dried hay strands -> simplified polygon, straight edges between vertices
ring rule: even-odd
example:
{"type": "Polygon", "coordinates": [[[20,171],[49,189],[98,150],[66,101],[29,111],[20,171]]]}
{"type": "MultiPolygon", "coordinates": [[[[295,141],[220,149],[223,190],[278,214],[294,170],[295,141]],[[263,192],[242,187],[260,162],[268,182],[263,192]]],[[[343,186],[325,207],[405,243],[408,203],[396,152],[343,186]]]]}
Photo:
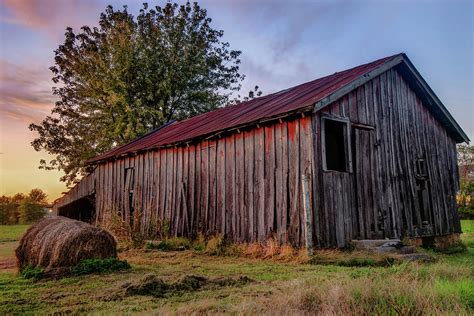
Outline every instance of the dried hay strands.
{"type": "Polygon", "coordinates": [[[22,237],[19,245],[16,250],[17,264],[19,271],[29,266],[44,268],[46,272],[56,273],[63,269],[73,267],[82,260],[94,258],[103,259],[117,256],[116,246],[116,242],[114,238],[111,234],[104,230],[83,222],[59,216],[44,219],[30,227],[22,237]]]}

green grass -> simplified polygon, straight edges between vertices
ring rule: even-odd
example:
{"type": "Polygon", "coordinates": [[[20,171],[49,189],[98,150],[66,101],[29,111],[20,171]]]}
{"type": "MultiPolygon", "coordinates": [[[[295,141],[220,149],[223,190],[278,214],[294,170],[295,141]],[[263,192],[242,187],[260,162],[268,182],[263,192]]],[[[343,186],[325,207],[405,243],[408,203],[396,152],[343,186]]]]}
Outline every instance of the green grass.
{"type": "Polygon", "coordinates": [[[71,268],[71,273],[74,275],[82,275],[98,273],[108,273],[116,271],[127,270],[131,268],[129,264],[126,261],[122,261],[116,258],[107,258],[105,259],[88,259],[80,261],[77,265],[71,268]]]}
{"type": "Polygon", "coordinates": [[[464,234],[474,234],[474,220],[462,220],[461,222],[462,226],[462,230],[464,234]]]}
{"type": "Polygon", "coordinates": [[[30,225],[0,225],[0,242],[15,241],[19,240],[23,234],[27,229],[30,225]]]}
{"type": "Polygon", "coordinates": [[[18,244],[18,242],[16,241],[11,241],[7,242],[0,242],[0,259],[5,258],[11,257],[18,244]]]}
{"type": "Polygon", "coordinates": [[[16,249],[19,240],[30,225],[0,225],[0,267],[10,267],[14,266],[14,250],[16,249]],[[8,264],[4,263],[9,260],[8,264]]]}
{"type": "Polygon", "coordinates": [[[48,314],[52,313],[141,314],[199,313],[294,314],[472,314],[474,310],[474,240],[473,221],[463,221],[463,240],[468,247],[468,252],[451,255],[434,253],[438,261],[432,264],[405,263],[386,266],[341,266],[337,264],[307,264],[285,263],[275,261],[226,256],[211,256],[203,252],[191,250],[165,252],[153,250],[130,250],[120,254],[120,259],[126,260],[132,265],[132,269],[108,274],[97,274],[69,277],[58,280],[42,280],[36,282],[19,277],[12,271],[0,272],[0,314],[48,314]],[[188,276],[204,277],[213,285],[197,289],[168,293],[159,298],[148,295],[127,295],[124,290],[129,284],[141,284],[147,274],[152,274],[168,285],[179,284],[188,276]],[[243,275],[253,281],[243,284],[226,284],[217,286],[221,280],[228,278],[235,280],[243,275]]]}
{"type": "Polygon", "coordinates": [[[21,270],[20,274],[23,278],[27,279],[38,280],[44,277],[44,269],[40,267],[28,266],[27,266],[21,270]]]}
{"type": "Polygon", "coordinates": [[[180,237],[176,237],[172,238],[164,239],[156,243],[151,242],[147,242],[145,245],[145,249],[155,249],[163,251],[175,251],[186,250],[191,248],[191,243],[188,239],[180,237]]]}

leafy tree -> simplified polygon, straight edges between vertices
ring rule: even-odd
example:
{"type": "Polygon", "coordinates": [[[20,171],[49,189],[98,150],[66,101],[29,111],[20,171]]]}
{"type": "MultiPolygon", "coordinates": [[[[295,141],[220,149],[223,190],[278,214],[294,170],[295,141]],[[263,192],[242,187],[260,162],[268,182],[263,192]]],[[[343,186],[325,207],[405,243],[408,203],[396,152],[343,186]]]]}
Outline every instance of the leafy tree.
{"type": "Polygon", "coordinates": [[[47,196],[41,189],[35,188],[30,191],[28,195],[22,193],[18,193],[10,197],[6,196],[0,196],[0,224],[11,225],[21,223],[30,223],[36,221],[44,216],[43,206],[47,203],[47,196]]]}
{"type": "Polygon", "coordinates": [[[1,196],[0,199],[0,224],[5,225],[12,224],[16,224],[18,219],[17,212],[17,205],[13,203],[11,198],[6,196],[1,196]]]}
{"type": "Polygon", "coordinates": [[[474,146],[464,145],[458,145],[457,149],[458,151],[458,158],[460,181],[460,190],[457,197],[457,202],[460,207],[459,212],[462,218],[474,218],[474,150],[474,146]]]}
{"type": "Polygon", "coordinates": [[[19,223],[22,224],[29,224],[35,222],[44,217],[45,213],[43,206],[35,201],[28,197],[21,201],[19,205],[19,223]]]}
{"type": "Polygon", "coordinates": [[[42,190],[37,188],[33,188],[28,195],[28,198],[32,201],[43,205],[47,203],[47,197],[46,193],[42,190]]]}
{"type": "Polygon", "coordinates": [[[251,100],[255,98],[259,97],[264,93],[260,90],[259,86],[256,85],[253,89],[248,92],[247,96],[241,97],[241,95],[239,93],[236,98],[235,98],[229,102],[229,105],[235,104],[251,100]]]}
{"type": "Polygon", "coordinates": [[[11,197],[5,196],[0,197],[0,224],[6,224],[10,225],[17,224],[19,219],[19,204],[24,198],[25,200],[25,195],[21,193],[18,193],[11,197]]]}
{"type": "Polygon", "coordinates": [[[98,27],[83,26],[78,34],[67,28],[64,43],[55,50],[55,65],[50,68],[53,73],[53,80],[57,85],[52,91],[59,99],[50,115],[39,124],[31,124],[29,128],[40,135],[31,143],[36,151],[44,150],[55,157],[48,162],[41,159],[39,168],[64,170],[65,175],[60,179],[70,184],[77,180],[78,176],[88,171],[84,166],[88,159],[119,144],[125,143],[171,120],[182,119],[217,108],[229,103],[232,93],[239,90],[244,76],[239,73],[240,51],[230,49],[229,43],[222,41],[223,31],[213,29],[206,10],[201,8],[197,3],[180,5],[169,2],[162,7],[149,8],[146,3],[135,18],[125,8],[116,11],[110,5],[100,16],[98,27]]]}
{"type": "Polygon", "coordinates": [[[458,161],[461,181],[467,181],[470,172],[474,172],[474,146],[464,145],[466,144],[462,144],[457,146],[458,156],[458,161]]]}
{"type": "Polygon", "coordinates": [[[24,199],[26,198],[25,194],[21,193],[17,193],[11,197],[11,201],[14,203],[18,203],[24,199]]]}

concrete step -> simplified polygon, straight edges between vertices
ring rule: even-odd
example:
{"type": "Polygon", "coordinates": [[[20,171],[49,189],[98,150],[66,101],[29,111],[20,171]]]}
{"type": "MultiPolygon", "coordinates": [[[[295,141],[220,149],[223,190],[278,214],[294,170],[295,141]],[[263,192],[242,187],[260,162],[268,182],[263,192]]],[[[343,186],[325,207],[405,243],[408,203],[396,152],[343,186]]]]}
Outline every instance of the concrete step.
{"type": "Polygon", "coordinates": [[[357,250],[367,250],[382,246],[383,245],[388,245],[395,246],[401,244],[402,244],[400,240],[401,239],[379,239],[377,240],[352,240],[352,243],[357,250]]]}
{"type": "Polygon", "coordinates": [[[383,246],[376,247],[368,250],[373,250],[374,252],[381,253],[400,254],[409,254],[416,253],[416,247],[412,246],[401,246],[403,247],[395,246],[387,246],[381,245],[383,246]]]}
{"type": "Polygon", "coordinates": [[[355,249],[369,251],[377,253],[388,254],[409,254],[416,253],[416,248],[413,246],[409,246],[405,245],[398,239],[383,239],[379,240],[354,240],[353,242],[355,249]]]}

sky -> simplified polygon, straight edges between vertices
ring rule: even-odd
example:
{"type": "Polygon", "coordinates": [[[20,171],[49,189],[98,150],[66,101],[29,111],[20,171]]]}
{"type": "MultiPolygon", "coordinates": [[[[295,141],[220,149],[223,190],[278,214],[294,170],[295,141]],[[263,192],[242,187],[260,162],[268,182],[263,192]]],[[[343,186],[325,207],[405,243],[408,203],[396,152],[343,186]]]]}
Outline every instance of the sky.
{"type": "MultiPolygon", "coordinates": [[[[242,50],[241,72],[246,75],[242,90],[247,92],[256,84],[266,94],[397,53],[405,52],[428,83],[471,139],[474,139],[474,0],[420,1],[368,1],[252,0],[211,0],[199,2],[213,20],[212,27],[224,30],[224,40],[229,42],[232,49],[242,50]]],[[[54,62],[54,51],[63,41],[66,27],[71,26],[75,30],[84,25],[95,26],[99,15],[109,4],[117,8],[127,5],[131,13],[137,13],[144,1],[62,0],[0,0],[0,195],[11,195],[17,192],[27,192],[35,187],[42,188],[52,201],[66,191],[66,185],[59,181],[61,172],[38,170],[39,160],[50,158],[45,152],[35,152],[30,143],[35,137],[35,133],[28,130],[28,125],[33,122],[37,123],[50,113],[55,101],[51,91],[53,85],[49,68],[54,62]]],[[[165,1],[148,1],[149,5],[163,5],[165,1]]]]}

